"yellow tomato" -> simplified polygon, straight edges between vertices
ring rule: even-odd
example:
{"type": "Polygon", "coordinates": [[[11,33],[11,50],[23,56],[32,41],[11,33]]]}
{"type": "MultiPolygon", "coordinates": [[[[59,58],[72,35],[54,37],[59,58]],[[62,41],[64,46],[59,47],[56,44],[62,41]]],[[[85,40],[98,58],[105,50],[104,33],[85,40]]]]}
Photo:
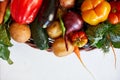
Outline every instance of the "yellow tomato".
{"type": "Polygon", "coordinates": [[[108,17],[109,13],[111,9],[111,7],[109,3],[107,1],[103,0],[86,0],[82,3],[81,7],[82,17],[85,22],[91,25],[96,25],[101,22],[105,21],[108,17]]]}

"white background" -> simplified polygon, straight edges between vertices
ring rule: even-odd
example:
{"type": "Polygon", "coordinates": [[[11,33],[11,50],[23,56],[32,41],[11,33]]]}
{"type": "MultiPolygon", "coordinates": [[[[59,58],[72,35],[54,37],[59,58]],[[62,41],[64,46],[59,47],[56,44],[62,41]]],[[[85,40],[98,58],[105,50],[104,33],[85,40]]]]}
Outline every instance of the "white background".
{"type": "MultiPolygon", "coordinates": [[[[13,41],[14,46],[11,49],[10,47],[11,54],[11,58],[14,62],[14,64],[12,65],[7,64],[7,62],[0,59],[0,80],[94,80],[92,76],[88,73],[77,58],[75,54],[73,53],[65,57],[57,57],[52,53],[46,51],[42,51],[37,49],[34,49],[29,46],[25,44],[17,43],[13,41]]],[[[112,51],[106,54],[105,54],[100,50],[96,49],[88,52],[84,51],[81,51],[81,56],[88,69],[90,70],[96,79],[97,80],[120,80],[120,75],[119,77],[120,71],[120,50],[116,49],[115,49],[117,57],[117,66],[115,70],[114,61],[114,57],[112,51]]]]}

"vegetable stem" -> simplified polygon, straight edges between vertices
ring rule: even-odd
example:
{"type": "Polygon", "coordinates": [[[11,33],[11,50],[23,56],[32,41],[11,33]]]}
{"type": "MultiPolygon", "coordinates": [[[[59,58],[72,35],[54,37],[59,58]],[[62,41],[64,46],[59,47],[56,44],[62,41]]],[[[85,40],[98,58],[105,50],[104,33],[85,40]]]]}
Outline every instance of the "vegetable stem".
{"type": "Polygon", "coordinates": [[[9,65],[13,64],[13,62],[10,58],[7,60],[8,64],[11,64],[9,65]]]}
{"type": "Polygon", "coordinates": [[[65,28],[64,23],[62,19],[60,14],[58,14],[61,26],[63,37],[64,37],[66,29],[65,28]]]}

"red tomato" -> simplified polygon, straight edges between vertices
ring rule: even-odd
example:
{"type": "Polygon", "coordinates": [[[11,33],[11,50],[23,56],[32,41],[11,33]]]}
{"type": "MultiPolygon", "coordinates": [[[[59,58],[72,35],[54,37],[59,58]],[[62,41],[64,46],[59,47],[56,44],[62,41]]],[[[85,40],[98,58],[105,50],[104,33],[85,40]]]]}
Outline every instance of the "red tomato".
{"type": "Polygon", "coordinates": [[[77,32],[76,32],[72,34],[70,38],[71,38],[72,41],[74,46],[82,47],[87,44],[88,40],[88,39],[85,32],[81,31],[77,32]]]}
{"type": "Polygon", "coordinates": [[[120,1],[112,1],[110,2],[111,8],[111,12],[109,14],[108,19],[111,24],[115,24],[120,23],[120,1]]]}

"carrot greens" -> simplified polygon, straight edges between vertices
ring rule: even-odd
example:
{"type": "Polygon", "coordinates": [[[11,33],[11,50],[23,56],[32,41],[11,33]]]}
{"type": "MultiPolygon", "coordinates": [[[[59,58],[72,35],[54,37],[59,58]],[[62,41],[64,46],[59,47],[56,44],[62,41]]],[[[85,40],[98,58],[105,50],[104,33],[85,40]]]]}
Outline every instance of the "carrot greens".
{"type": "Polygon", "coordinates": [[[87,31],[86,29],[86,33],[90,42],[92,46],[102,49],[104,52],[108,52],[110,47],[111,47],[111,43],[113,47],[116,48],[120,48],[120,24],[113,25],[107,22],[105,22],[100,24],[99,24],[95,26],[90,26],[89,24],[87,31]]]}

